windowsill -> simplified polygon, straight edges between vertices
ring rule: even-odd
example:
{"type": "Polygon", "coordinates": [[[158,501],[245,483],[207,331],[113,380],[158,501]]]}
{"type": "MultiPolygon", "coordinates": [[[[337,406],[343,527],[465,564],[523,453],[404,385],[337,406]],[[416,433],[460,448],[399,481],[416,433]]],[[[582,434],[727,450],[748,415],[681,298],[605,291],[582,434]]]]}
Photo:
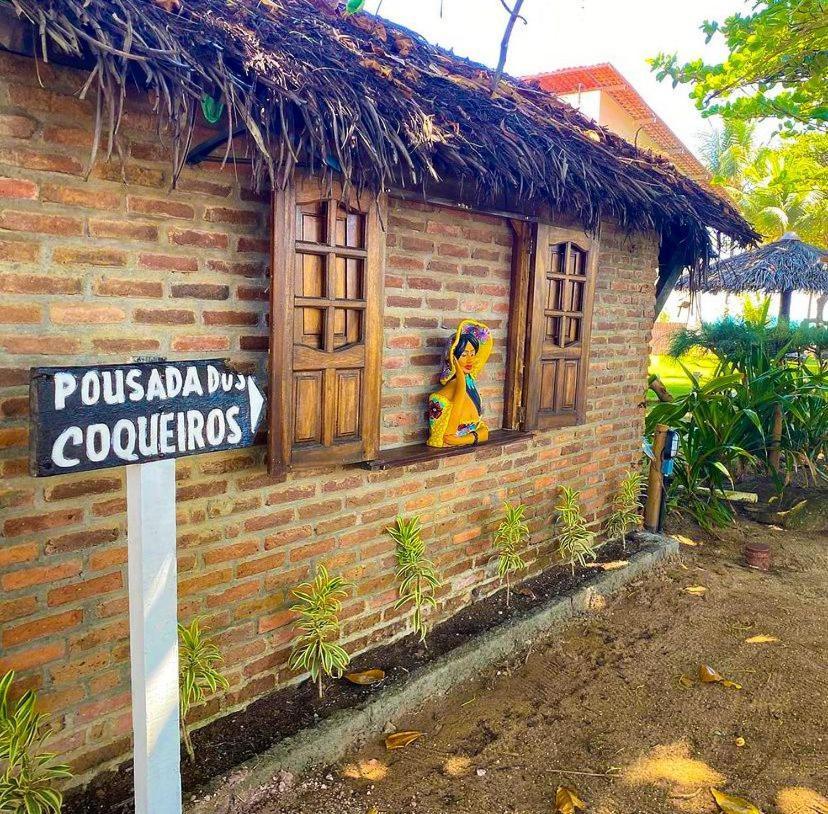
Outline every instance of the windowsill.
{"type": "Polygon", "coordinates": [[[397,447],[381,451],[378,458],[360,463],[360,467],[373,471],[381,471],[443,458],[454,457],[492,448],[499,448],[531,439],[534,433],[515,430],[496,430],[491,433],[488,442],[474,446],[470,445],[466,446],[436,448],[421,444],[397,447]]]}

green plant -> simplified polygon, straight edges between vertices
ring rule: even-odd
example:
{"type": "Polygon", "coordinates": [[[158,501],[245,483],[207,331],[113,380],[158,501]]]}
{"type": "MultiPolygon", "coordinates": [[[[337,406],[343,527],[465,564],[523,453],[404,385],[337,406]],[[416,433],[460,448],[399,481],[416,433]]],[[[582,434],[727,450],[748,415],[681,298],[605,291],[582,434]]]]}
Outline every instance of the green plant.
{"type": "Polygon", "coordinates": [[[595,548],[595,533],[589,530],[580,505],[580,492],[564,486],[561,490],[561,499],[555,508],[559,528],[558,543],[559,551],[563,559],[570,564],[573,576],[575,569],[575,562],[585,567],[587,558],[595,560],[597,556],[595,548]]]}
{"type": "Polygon", "coordinates": [[[506,607],[510,607],[511,574],[526,568],[526,564],[518,552],[519,548],[527,544],[529,537],[529,529],[525,519],[526,506],[522,505],[513,506],[506,504],[504,508],[504,519],[495,533],[494,544],[497,554],[498,566],[497,570],[499,578],[506,583],[506,607]]]}
{"type": "Polygon", "coordinates": [[[26,692],[15,702],[10,697],[10,689],[14,679],[14,672],[8,672],[0,678],[0,811],[9,814],[59,814],[62,806],[62,793],[53,787],[57,781],[71,777],[72,773],[66,765],[55,763],[55,754],[41,751],[51,734],[47,715],[36,711],[37,694],[30,690],[26,692]]]}
{"type": "Polygon", "coordinates": [[[611,513],[607,521],[606,533],[611,538],[621,537],[623,551],[626,550],[626,536],[629,531],[639,526],[641,522],[640,512],[643,508],[640,499],[643,483],[643,476],[639,471],[630,470],[622,481],[620,489],[613,501],[611,513]]]}
{"type": "Polygon", "coordinates": [[[330,576],[326,568],[319,564],[313,582],[303,583],[293,589],[292,595],[299,601],[290,609],[300,616],[294,628],[300,634],[294,644],[289,661],[290,668],[297,671],[307,671],[318,688],[319,698],[323,696],[323,676],[339,678],[350,661],[349,655],[338,643],[341,631],[339,619],[343,601],[347,596],[352,585],[339,576],[330,576]]]}
{"type": "Polygon", "coordinates": [[[217,667],[223,660],[216,644],[201,629],[199,618],[194,618],[189,626],[178,623],[179,655],[179,690],[180,724],[183,742],[191,761],[196,759],[187,721],[190,709],[204,700],[208,692],[215,693],[220,688],[226,691],[230,684],[217,667]]]}
{"type": "Polygon", "coordinates": [[[419,516],[409,518],[397,517],[394,525],[386,530],[394,541],[397,566],[395,573],[400,583],[399,594],[395,607],[400,608],[410,602],[413,606],[412,619],[412,628],[420,637],[421,642],[425,640],[428,628],[423,618],[423,608],[436,606],[435,591],[440,584],[440,579],[433,564],[425,555],[425,544],[421,536],[421,524],[419,516]]]}

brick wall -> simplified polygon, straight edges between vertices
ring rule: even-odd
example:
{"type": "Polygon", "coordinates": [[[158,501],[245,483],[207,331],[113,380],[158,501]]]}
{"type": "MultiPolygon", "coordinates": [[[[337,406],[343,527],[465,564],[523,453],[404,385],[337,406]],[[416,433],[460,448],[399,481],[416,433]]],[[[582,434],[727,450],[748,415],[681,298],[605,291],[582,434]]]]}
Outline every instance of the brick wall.
{"type": "MultiPolygon", "coordinates": [[[[90,105],[70,96],[84,82],[81,74],[40,64],[41,89],[31,61],[0,55],[0,574],[0,670],[17,669],[23,685],[36,688],[60,730],[55,745],[82,779],[129,754],[130,737],[125,515],[122,469],[33,481],[27,474],[27,371],[31,365],[125,361],[137,353],[163,354],[172,359],[219,355],[263,371],[266,361],[266,204],[248,190],[244,167],[220,171],[212,165],[185,172],[176,191],[169,192],[169,163],[148,107],[135,103],[125,119],[122,146],[127,159],[124,184],[119,163],[102,159],[84,181],[90,138],[90,105]]],[[[322,561],[358,586],[345,608],[347,647],[353,653],[405,631],[405,621],[394,608],[393,548],[384,530],[397,514],[421,513],[430,552],[445,579],[435,620],[497,587],[490,559],[491,536],[505,499],[528,503],[533,541],[527,557],[533,572],[551,563],[551,512],[558,484],[581,488],[591,518],[604,514],[609,493],[639,455],[643,385],[650,333],[657,244],[652,237],[625,238],[607,224],[601,245],[588,390],[588,423],[542,435],[505,449],[482,448],[468,455],[383,473],[347,467],[299,471],[282,481],[267,476],[262,449],[191,457],[177,462],[180,616],[204,615],[224,652],[231,690],[199,711],[206,720],[298,678],[285,667],[291,638],[288,590],[322,561]]],[[[382,433],[384,446],[421,438],[423,398],[435,381],[437,351],[460,315],[472,314],[494,326],[498,348],[486,370],[484,393],[489,418],[500,415],[508,292],[508,230],[502,220],[394,200],[389,215],[382,433]]]]}
{"type": "Polygon", "coordinates": [[[486,422],[492,430],[502,426],[506,325],[509,308],[509,286],[511,254],[511,229],[503,219],[394,199],[389,204],[386,269],[385,347],[383,354],[381,445],[386,448],[424,440],[427,434],[425,411],[428,393],[439,387],[440,360],[445,344],[463,318],[475,318],[491,327],[495,347],[481,377],[480,388],[486,422]]]}

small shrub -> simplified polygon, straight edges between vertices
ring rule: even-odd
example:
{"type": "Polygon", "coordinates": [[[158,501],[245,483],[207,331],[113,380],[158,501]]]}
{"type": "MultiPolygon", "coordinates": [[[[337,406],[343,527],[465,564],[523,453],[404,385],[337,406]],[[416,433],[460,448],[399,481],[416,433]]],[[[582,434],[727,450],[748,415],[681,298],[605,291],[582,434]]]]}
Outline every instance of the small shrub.
{"type": "Polygon", "coordinates": [[[9,693],[14,677],[14,672],[8,672],[0,678],[0,811],[9,814],[59,814],[62,806],[62,794],[54,788],[55,782],[73,776],[66,765],[55,763],[55,754],[41,751],[51,734],[47,715],[36,711],[37,694],[28,690],[16,703],[10,699],[9,693]]]}
{"type": "Polygon", "coordinates": [[[330,576],[324,565],[318,565],[314,581],[300,584],[291,593],[299,601],[290,609],[300,616],[294,628],[300,634],[294,644],[289,661],[290,668],[297,671],[307,671],[318,688],[319,698],[323,697],[323,676],[339,678],[350,661],[349,655],[338,643],[341,631],[339,617],[343,602],[352,586],[339,576],[330,576]]]}
{"type": "Polygon", "coordinates": [[[566,487],[561,487],[561,497],[556,509],[559,528],[558,546],[562,559],[570,564],[573,576],[575,569],[575,562],[585,567],[587,558],[595,560],[597,556],[594,543],[596,534],[588,529],[580,503],[580,492],[566,487]]]}
{"type": "Polygon", "coordinates": [[[613,500],[612,510],[607,522],[606,530],[608,537],[612,539],[620,537],[623,550],[626,550],[626,536],[628,532],[640,526],[641,522],[640,510],[643,508],[640,499],[643,483],[643,477],[640,472],[633,470],[626,475],[621,484],[620,490],[613,500]]]}
{"type": "Polygon", "coordinates": [[[440,580],[433,564],[425,555],[425,544],[421,536],[421,525],[419,517],[408,518],[396,517],[395,525],[386,529],[396,544],[395,553],[397,561],[396,575],[400,583],[398,600],[395,607],[400,608],[411,602],[413,606],[412,619],[412,629],[420,635],[420,640],[424,642],[428,630],[423,617],[424,608],[436,606],[434,592],[440,584],[440,580]]]}
{"type": "Polygon", "coordinates": [[[208,693],[215,693],[220,688],[226,691],[230,684],[216,667],[223,661],[217,646],[200,628],[200,618],[195,618],[188,626],[178,623],[179,649],[179,684],[180,724],[183,742],[191,761],[196,760],[187,722],[188,714],[192,706],[201,703],[208,693]]]}
{"type": "Polygon", "coordinates": [[[511,574],[526,568],[526,564],[518,552],[519,548],[525,546],[529,538],[529,528],[525,521],[526,506],[522,505],[513,506],[506,504],[504,508],[504,519],[495,534],[494,541],[498,563],[498,575],[501,581],[505,580],[506,586],[506,608],[510,606],[511,574]]]}

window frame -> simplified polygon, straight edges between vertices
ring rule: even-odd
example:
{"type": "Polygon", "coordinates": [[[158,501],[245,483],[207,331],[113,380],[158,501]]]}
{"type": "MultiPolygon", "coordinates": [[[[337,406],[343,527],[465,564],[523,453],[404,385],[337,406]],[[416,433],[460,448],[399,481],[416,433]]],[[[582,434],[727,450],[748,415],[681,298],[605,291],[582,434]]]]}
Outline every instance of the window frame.
{"type": "Polygon", "coordinates": [[[509,319],[509,344],[504,421],[505,427],[527,431],[551,429],[582,424],[586,421],[587,393],[595,288],[600,241],[579,228],[559,226],[541,221],[532,225],[512,220],[513,240],[511,305],[509,319]],[[581,336],[577,354],[562,347],[559,358],[579,359],[574,410],[540,411],[542,343],[546,273],[551,261],[550,247],[561,243],[572,244],[586,253],[583,300],[581,304],[581,336]]]}
{"type": "Polygon", "coordinates": [[[297,176],[282,189],[272,192],[270,326],[270,400],[268,451],[268,470],[271,475],[278,475],[293,467],[348,464],[375,458],[379,452],[385,237],[383,230],[387,201],[384,195],[360,201],[354,190],[344,191],[340,183],[324,186],[315,179],[297,176]],[[317,355],[324,353],[330,358],[330,365],[322,367],[323,383],[320,391],[326,403],[331,398],[333,385],[327,372],[342,367],[350,348],[363,347],[362,375],[358,439],[347,443],[332,442],[333,428],[326,425],[326,415],[321,416],[322,443],[304,448],[294,446],[294,369],[303,348],[294,341],[294,314],[299,300],[309,300],[295,293],[295,256],[298,252],[324,255],[325,296],[310,304],[326,311],[325,340],[317,355]],[[336,256],[357,257],[363,261],[362,296],[360,300],[338,299],[331,295],[332,270],[336,256]],[[330,348],[334,327],[330,314],[336,307],[345,308],[346,302],[355,302],[362,315],[362,343],[330,348]],[[307,201],[325,202],[326,214],[325,244],[297,240],[297,207],[307,201]],[[336,217],[341,203],[361,212],[364,218],[364,250],[336,245],[336,217]]]}

